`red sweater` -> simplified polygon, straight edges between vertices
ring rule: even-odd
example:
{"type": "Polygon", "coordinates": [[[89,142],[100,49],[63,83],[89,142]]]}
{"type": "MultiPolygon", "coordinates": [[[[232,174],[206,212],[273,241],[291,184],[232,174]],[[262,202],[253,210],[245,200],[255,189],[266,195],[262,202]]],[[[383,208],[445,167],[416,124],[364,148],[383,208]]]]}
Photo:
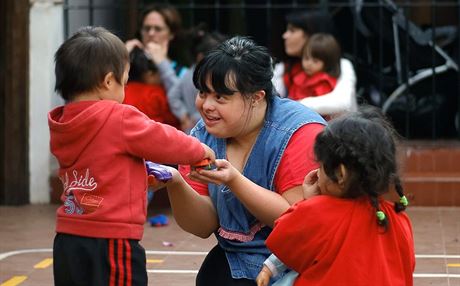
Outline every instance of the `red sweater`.
{"type": "Polygon", "coordinates": [[[143,226],[146,219],[147,177],[143,158],[159,163],[172,164],[192,164],[203,159],[204,151],[198,140],[179,131],[173,127],[155,122],[133,107],[106,100],[100,101],[87,101],[71,103],[52,110],[48,116],[50,131],[50,148],[60,164],[59,176],[63,184],[64,191],[61,197],[63,204],[57,211],[57,232],[89,237],[106,238],[141,239],[143,235],[143,226]]]}
{"type": "Polygon", "coordinates": [[[276,221],[274,229],[266,241],[267,247],[282,261],[290,268],[298,272],[299,276],[294,283],[295,286],[306,285],[347,285],[362,286],[373,285],[380,286],[413,285],[413,273],[415,266],[415,259],[413,237],[410,220],[405,212],[395,213],[393,203],[381,200],[379,205],[389,220],[389,225],[386,233],[378,226],[375,211],[368,199],[343,199],[322,195],[300,202],[292,207],[276,221]]]}
{"type": "Polygon", "coordinates": [[[123,103],[134,106],[149,117],[150,119],[173,126],[180,130],[180,121],[171,113],[164,88],[160,85],[151,85],[133,81],[128,83],[125,88],[125,98],[123,103]]]}

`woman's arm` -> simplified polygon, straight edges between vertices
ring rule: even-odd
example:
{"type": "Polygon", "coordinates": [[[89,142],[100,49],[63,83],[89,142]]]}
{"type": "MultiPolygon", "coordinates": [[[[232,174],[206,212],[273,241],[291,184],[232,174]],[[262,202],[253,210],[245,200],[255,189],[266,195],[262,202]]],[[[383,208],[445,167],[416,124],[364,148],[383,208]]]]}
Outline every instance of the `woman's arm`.
{"type": "Polygon", "coordinates": [[[349,60],[342,58],[341,61],[341,74],[333,91],[325,95],[314,97],[308,97],[298,101],[308,107],[323,115],[334,115],[349,111],[354,111],[357,109],[356,94],[356,77],[353,66],[349,60]]]}
{"type": "Polygon", "coordinates": [[[174,217],[180,227],[186,231],[202,238],[208,238],[213,232],[217,230],[219,226],[218,221],[217,214],[213,204],[209,196],[201,195],[196,192],[182,177],[176,169],[171,168],[171,172],[173,173],[173,179],[166,184],[169,198],[174,217]]]}
{"type": "Polygon", "coordinates": [[[279,94],[282,98],[287,97],[287,93],[286,88],[284,82],[283,76],[285,69],[284,64],[282,63],[277,63],[274,68],[273,72],[274,74],[272,79],[272,83],[275,89],[279,94]]]}
{"type": "Polygon", "coordinates": [[[266,189],[254,183],[244,176],[226,160],[221,159],[214,161],[217,169],[213,170],[202,170],[192,171],[190,174],[190,178],[197,181],[218,184],[223,184],[228,186],[232,192],[252,215],[253,215],[260,221],[266,225],[273,227],[275,220],[290,207],[290,205],[287,200],[277,193],[266,189]]]}

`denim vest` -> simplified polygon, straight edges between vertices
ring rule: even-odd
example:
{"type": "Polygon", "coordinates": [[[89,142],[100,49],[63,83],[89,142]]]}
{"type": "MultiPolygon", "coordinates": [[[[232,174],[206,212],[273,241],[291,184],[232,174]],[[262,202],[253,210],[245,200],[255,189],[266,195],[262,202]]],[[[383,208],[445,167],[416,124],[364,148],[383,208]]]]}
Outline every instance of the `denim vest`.
{"type": "MultiPolygon", "coordinates": [[[[218,215],[220,227],[215,234],[219,244],[225,251],[233,278],[240,278],[255,279],[260,270],[265,259],[271,254],[264,243],[271,231],[270,227],[264,225],[253,216],[233,194],[229,188],[224,185],[208,184],[208,190],[218,215]]],[[[312,123],[326,124],[323,118],[315,112],[300,104],[289,99],[282,99],[276,96],[269,103],[263,127],[260,132],[253,147],[243,171],[243,175],[258,185],[274,192],[274,177],[286,147],[293,133],[305,124],[312,123]]],[[[190,133],[212,148],[216,154],[216,158],[226,158],[226,138],[217,138],[208,133],[201,119],[190,133]]],[[[300,157],[306,154],[299,154],[300,157]]]]}

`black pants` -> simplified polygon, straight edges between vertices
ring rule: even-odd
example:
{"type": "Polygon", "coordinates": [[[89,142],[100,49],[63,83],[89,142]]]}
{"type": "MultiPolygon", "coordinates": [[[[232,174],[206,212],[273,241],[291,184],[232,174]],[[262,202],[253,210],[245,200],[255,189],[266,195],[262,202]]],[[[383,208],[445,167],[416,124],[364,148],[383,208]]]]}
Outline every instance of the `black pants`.
{"type": "Polygon", "coordinates": [[[53,253],[53,262],[54,282],[56,286],[102,286],[106,285],[111,286],[147,286],[146,258],[145,251],[137,240],[119,239],[108,239],[83,237],[65,234],[57,234],[54,240],[53,253]]]}
{"type": "Polygon", "coordinates": [[[196,286],[255,286],[256,284],[255,280],[245,279],[236,279],[232,278],[231,273],[225,253],[222,248],[217,244],[208,254],[205,259],[201,266],[196,278],[196,286]]]}

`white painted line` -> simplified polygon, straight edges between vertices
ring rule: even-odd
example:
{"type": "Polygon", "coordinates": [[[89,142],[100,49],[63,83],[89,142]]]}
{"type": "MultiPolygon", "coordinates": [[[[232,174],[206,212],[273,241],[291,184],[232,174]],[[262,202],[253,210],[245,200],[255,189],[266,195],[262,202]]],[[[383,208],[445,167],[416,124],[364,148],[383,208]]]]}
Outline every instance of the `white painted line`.
{"type": "Polygon", "coordinates": [[[0,261],[10,256],[21,254],[30,253],[39,253],[48,252],[52,252],[52,249],[24,249],[26,250],[9,251],[11,252],[0,253],[0,261]]]}
{"type": "Polygon", "coordinates": [[[421,254],[417,255],[416,253],[415,257],[418,258],[432,258],[449,259],[459,259],[460,257],[460,255],[435,255],[437,254],[431,255],[425,255],[421,254]]]}
{"type": "Polygon", "coordinates": [[[198,272],[198,270],[169,270],[163,269],[165,270],[147,270],[148,273],[165,274],[197,274],[198,272]]]}
{"type": "Polygon", "coordinates": [[[183,251],[151,251],[147,250],[146,253],[146,254],[159,255],[191,255],[193,256],[206,255],[209,253],[207,252],[201,252],[183,251]]]}
{"type": "Polygon", "coordinates": [[[415,278],[460,278],[460,274],[452,274],[434,273],[414,273],[413,276],[415,278]]]}
{"type": "MultiPolygon", "coordinates": [[[[146,254],[155,255],[184,255],[188,256],[193,255],[199,256],[200,255],[204,256],[208,254],[208,252],[180,251],[158,251],[148,250],[147,249],[146,254]]],[[[17,250],[8,252],[0,253],[0,261],[8,257],[20,254],[35,253],[39,253],[52,252],[52,249],[45,249],[41,248],[43,249],[31,249],[17,250]]]]}

